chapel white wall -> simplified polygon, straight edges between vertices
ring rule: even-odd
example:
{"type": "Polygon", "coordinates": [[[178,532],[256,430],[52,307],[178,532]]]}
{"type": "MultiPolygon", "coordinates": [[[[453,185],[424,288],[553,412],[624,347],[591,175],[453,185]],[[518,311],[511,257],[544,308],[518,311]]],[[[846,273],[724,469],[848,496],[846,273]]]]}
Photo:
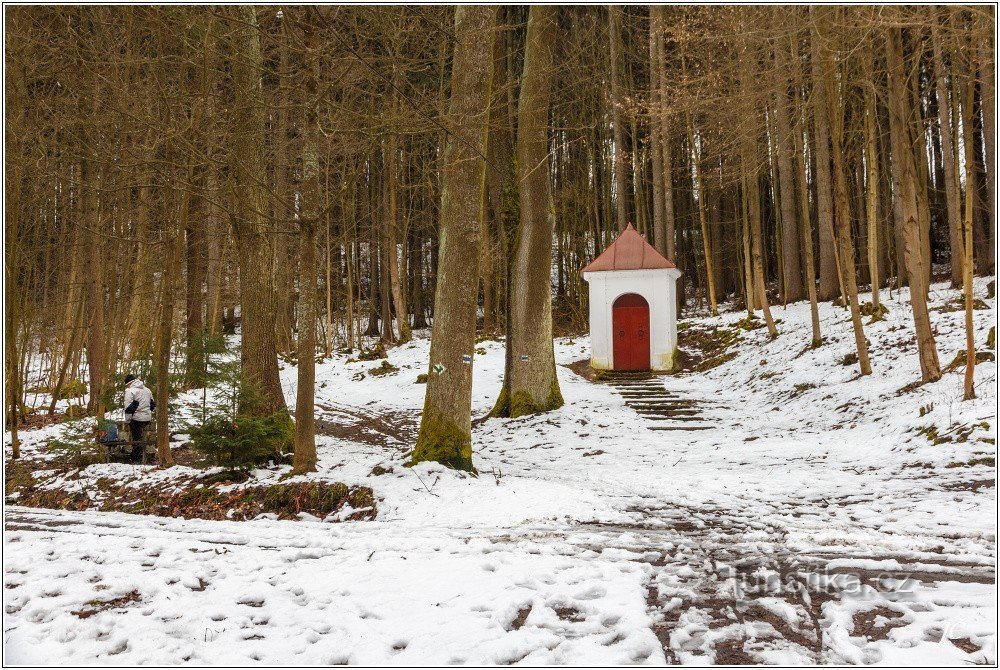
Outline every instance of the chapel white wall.
{"type": "Polygon", "coordinates": [[[613,349],[612,309],[615,300],[620,296],[629,293],[641,295],[649,304],[650,314],[650,368],[655,371],[668,371],[673,368],[677,343],[676,316],[676,279],[682,274],[677,269],[657,269],[653,270],[627,270],[592,272],[585,273],[584,278],[589,284],[589,308],[591,343],[591,366],[599,370],[610,370],[614,368],[613,349]]]}

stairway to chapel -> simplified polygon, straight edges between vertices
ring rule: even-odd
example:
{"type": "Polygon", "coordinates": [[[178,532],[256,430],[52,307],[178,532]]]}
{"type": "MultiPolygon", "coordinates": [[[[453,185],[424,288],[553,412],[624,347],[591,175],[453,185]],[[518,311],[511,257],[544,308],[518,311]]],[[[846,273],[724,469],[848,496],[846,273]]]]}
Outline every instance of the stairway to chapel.
{"type": "Polygon", "coordinates": [[[601,377],[601,382],[611,385],[625,399],[625,404],[650,423],[646,426],[651,430],[667,431],[707,430],[711,428],[702,415],[700,407],[702,401],[684,397],[666,389],[660,378],[648,371],[605,371],[601,377]]]}

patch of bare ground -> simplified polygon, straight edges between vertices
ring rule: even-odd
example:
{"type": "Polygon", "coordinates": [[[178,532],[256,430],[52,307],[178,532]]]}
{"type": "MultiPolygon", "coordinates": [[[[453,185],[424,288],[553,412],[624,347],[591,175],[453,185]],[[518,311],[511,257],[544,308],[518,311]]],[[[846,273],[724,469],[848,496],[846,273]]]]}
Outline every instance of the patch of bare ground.
{"type": "Polygon", "coordinates": [[[589,359],[581,359],[563,366],[570,370],[579,376],[589,381],[594,382],[599,381],[599,373],[591,367],[589,359]]]}
{"type": "Polygon", "coordinates": [[[197,474],[154,483],[142,480],[141,476],[122,480],[102,477],[84,486],[65,486],[79,480],[79,469],[51,469],[52,463],[19,461],[7,463],[5,475],[5,495],[8,502],[31,507],[79,511],[88,510],[111,511],[167,517],[198,518],[212,520],[248,520],[264,514],[272,514],[281,519],[298,519],[302,513],[321,518],[333,517],[342,521],[374,519],[378,510],[373,490],[367,487],[350,486],[337,482],[302,482],[255,486],[251,483],[235,487],[231,485],[248,480],[248,474],[241,472],[216,472],[204,476],[197,474]],[[41,480],[34,475],[37,471],[46,473],[41,480]]]}
{"type": "Polygon", "coordinates": [[[817,652],[821,644],[821,629],[817,629],[812,637],[794,629],[787,621],[760,604],[751,602],[744,614],[744,618],[762,621],[769,624],[784,639],[817,652]]]}
{"type": "Polygon", "coordinates": [[[119,609],[140,601],[140,594],[138,590],[133,590],[128,593],[120,597],[105,601],[97,600],[93,600],[88,603],[89,607],[78,610],[71,613],[81,619],[89,618],[103,611],[114,609],[119,609]]]}
{"type": "Polygon", "coordinates": [[[689,372],[703,372],[722,365],[735,357],[737,353],[729,351],[730,347],[741,338],[741,330],[751,330],[750,326],[737,328],[722,326],[704,326],[689,322],[678,325],[680,347],[676,356],[674,374],[689,372]]]}
{"type": "MultiPolygon", "coordinates": [[[[679,662],[671,646],[671,635],[678,623],[682,608],[676,607],[669,609],[664,609],[659,592],[655,584],[647,583],[646,606],[653,620],[652,630],[660,644],[668,664],[673,665],[679,662]]],[[[657,560],[651,564],[657,567],[657,560]]],[[[659,563],[658,567],[662,567],[665,563],[659,563]]]]}
{"type": "Polygon", "coordinates": [[[520,630],[524,625],[532,609],[530,602],[529,604],[522,606],[519,610],[517,614],[508,627],[508,631],[513,631],[520,630]]]}
{"type": "Polygon", "coordinates": [[[745,651],[746,637],[742,636],[737,638],[723,640],[715,642],[715,665],[758,665],[759,661],[745,651]]]}
{"type": "Polygon", "coordinates": [[[203,457],[191,448],[186,442],[185,444],[180,447],[172,450],[172,454],[176,465],[178,465],[195,468],[203,466],[203,457]]]}
{"type": "Polygon", "coordinates": [[[415,441],[417,432],[419,415],[412,412],[389,411],[377,413],[339,405],[317,404],[317,409],[324,413],[316,418],[316,434],[368,445],[385,447],[388,442],[395,442],[402,449],[409,449],[415,441]]]}
{"type": "Polygon", "coordinates": [[[901,613],[884,606],[878,606],[871,609],[854,613],[853,619],[853,631],[855,636],[864,637],[871,641],[887,640],[892,629],[906,625],[905,615],[901,613]]]}
{"type": "Polygon", "coordinates": [[[980,646],[978,645],[969,638],[949,638],[949,640],[954,646],[969,654],[975,653],[980,650],[980,646]]]}
{"type": "MultiPolygon", "coordinates": [[[[18,426],[19,430],[32,430],[63,422],[68,418],[65,412],[57,412],[50,414],[46,413],[34,412],[21,417],[18,426]]],[[[10,430],[10,423],[8,420],[5,425],[5,430],[10,430]]]]}
{"type": "Polygon", "coordinates": [[[977,480],[961,481],[942,484],[941,487],[943,490],[954,491],[969,491],[978,492],[984,489],[996,489],[996,479],[979,479],[977,480]]]}

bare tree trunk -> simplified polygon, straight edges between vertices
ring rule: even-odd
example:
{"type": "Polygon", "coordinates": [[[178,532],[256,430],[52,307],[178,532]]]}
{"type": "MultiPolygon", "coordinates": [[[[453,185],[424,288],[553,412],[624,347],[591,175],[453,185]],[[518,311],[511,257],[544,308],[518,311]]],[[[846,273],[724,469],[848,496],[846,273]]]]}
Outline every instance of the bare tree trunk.
{"type": "Polygon", "coordinates": [[[190,195],[186,192],[182,195],[175,184],[168,183],[163,190],[172,196],[172,200],[177,203],[175,210],[167,212],[164,218],[164,230],[163,241],[165,248],[165,254],[160,297],[161,304],[158,336],[156,340],[155,358],[156,380],[156,396],[159,400],[155,409],[157,461],[161,467],[171,467],[174,463],[170,445],[169,419],[170,369],[170,355],[172,342],[175,296],[180,239],[180,230],[186,228],[190,195]],[[173,221],[177,218],[181,218],[181,225],[177,226],[173,221]]]}
{"type": "MultiPolygon", "coordinates": [[[[204,242],[204,203],[201,193],[193,194],[188,193],[185,198],[187,209],[183,214],[185,220],[186,262],[186,271],[185,375],[187,384],[193,388],[204,384],[204,303],[202,289],[205,277],[205,270],[202,257],[204,242]]],[[[187,182],[191,183],[194,170],[190,156],[187,168],[187,182]]],[[[198,182],[203,181],[203,175],[199,175],[198,182]]]]}
{"type": "MultiPolygon", "coordinates": [[[[282,11],[276,15],[278,26],[276,38],[277,66],[274,73],[276,93],[274,97],[274,107],[267,129],[273,133],[273,192],[276,197],[271,199],[272,206],[264,211],[272,213],[273,220],[283,222],[281,227],[287,229],[295,217],[293,188],[291,184],[290,136],[292,128],[290,109],[292,103],[291,89],[288,79],[290,53],[287,22],[282,11]]],[[[293,347],[293,332],[295,320],[295,276],[294,245],[289,235],[280,234],[272,237],[270,244],[273,255],[271,267],[273,279],[271,284],[275,309],[276,346],[278,351],[289,352],[293,347]]]]}
{"type": "Polygon", "coordinates": [[[472,213],[479,211],[485,175],[483,156],[490,82],[489,71],[496,10],[490,6],[460,6],[455,9],[455,45],[451,101],[447,117],[452,133],[448,138],[443,161],[441,214],[439,227],[440,245],[427,389],[417,442],[411,462],[436,461],[457,469],[472,470],[471,421],[472,362],[475,350],[480,222],[472,213]]]}
{"type": "Polygon", "coordinates": [[[966,367],[964,379],[964,400],[975,399],[974,373],[976,358],[975,354],[974,319],[973,250],[973,213],[975,197],[974,161],[968,159],[974,154],[973,123],[973,111],[976,81],[976,62],[975,45],[973,45],[969,57],[969,70],[967,78],[966,93],[962,108],[963,115],[962,120],[964,143],[966,195],[965,202],[965,215],[963,225],[963,276],[966,340],[966,367]]]}
{"type": "Polygon", "coordinates": [[[990,10],[990,18],[980,27],[979,62],[979,76],[985,156],[985,163],[989,222],[988,226],[989,238],[985,247],[988,251],[988,257],[979,257],[985,274],[993,274],[995,267],[996,237],[996,140],[995,63],[995,44],[991,38],[994,34],[995,26],[995,8],[990,10]]]}
{"type": "Polygon", "coordinates": [[[775,117],[777,165],[780,184],[779,189],[781,224],[781,263],[784,287],[783,296],[784,302],[793,302],[803,299],[803,281],[800,263],[799,230],[796,212],[793,159],[793,138],[789,116],[788,75],[789,58],[787,48],[782,48],[780,57],[775,70],[778,80],[775,117]]]}
{"type": "Polygon", "coordinates": [[[314,395],[315,385],[316,326],[318,309],[316,234],[321,207],[321,193],[319,177],[319,127],[316,109],[318,103],[318,58],[314,23],[304,16],[300,24],[304,34],[303,42],[307,51],[304,55],[303,71],[304,97],[303,142],[301,159],[302,171],[299,262],[300,290],[297,335],[297,389],[296,396],[293,471],[298,474],[315,471],[317,459],[315,437],[314,395]]]}
{"type": "Polygon", "coordinates": [[[664,213],[663,174],[663,155],[661,141],[662,121],[659,117],[662,113],[661,96],[665,95],[660,77],[661,42],[663,27],[660,6],[651,5],[649,9],[650,15],[649,39],[650,81],[649,104],[650,132],[650,147],[652,174],[653,216],[653,238],[655,247],[661,254],[666,255],[666,234],[664,213]]]}
{"type": "MultiPolygon", "coordinates": [[[[513,363],[513,351],[509,343],[512,326],[512,299],[513,281],[512,277],[514,252],[519,220],[518,184],[514,172],[514,142],[513,119],[515,114],[510,49],[512,40],[509,33],[499,33],[494,41],[492,82],[491,86],[492,96],[501,98],[491,105],[489,122],[487,154],[487,186],[493,218],[497,225],[503,276],[504,328],[508,341],[505,351],[504,373],[502,387],[490,416],[508,416],[513,363]]],[[[501,25],[505,18],[502,12],[499,19],[501,25]]],[[[506,13],[510,13],[513,9],[507,8],[506,13]]]]}
{"type": "Polygon", "coordinates": [[[930,180],[927,156],[926,127],[924,123],[919,79],[919,75],[909,77],[911,101],[911,137],[915,154],[915,161],[917,181],[916,190],[920,236],[920,250],[924,272],[924,288],[928,291],[931,278],[932,264],[930,236],[931,221],[929,196],[930,180]]]}
{"type": "Polygon", "coordinates": [[[943,159],[947,220],[949,235],[951,266],[951,280],[953,288],[959,286],[963,278],[962,259],[962,230],[960,186],[958,177],[957,164],[954,141],[955,134],[951,110],[951,98],[947,89],[947,80],[940,34],[936,17],[932,24],[932,34],[939,126],[943,159]]]}
{"type": "Polygon", "coordinates": [[[219,196],[215,166],[210,164],[207,169],[206,186],[208,201],[206,205],[206,248],[207,252],[206,277],[207,332],[211,335],[219,335],[222,331],[222,283],[224,268],[222,260],[222,226],[219,209],[215,203],[219,196]]]}
{"type": "Polygon", "coordinates": [[[746,205],[748,217],[748,235],[750,239],[750,277],[748,281],[748,287],[755,296],[756,300],[763,312],[770,337],[777,338],[778,332],[770,311],[766,290],[763,266],[763,250],[760,204],[760,187],[757,172],[750,167],[754,165],[754,151],[756,144],[755,135],[752,140],[744,140],[747,144],[745,157],[743,162],[746,205]]]}
{"type": "Polygon", "coordinates": [[[824,49],[824,78],[822,82],[817,82],[817,86],[826,86],[831,134],[831,151],[835,206],[834,211],[835,239],[838,246],[838,258],[841,268],[845,302],[849,305],[860,371],[862,376],[871,374],[871,366],[859,307],[856,270],[850,218],[850,207],[845,162],[843,156],[843,108],[840,94],[836,88],[837,74],[830,53],[824,49]]]}
{"type": "Polygon", "coordinates": [[[906,84],[901,41],[901,28],[893,27],[887,30],[886,52],[889,77],[888,100],[892,149],[892,163],[898,166],[898,205],[902,222],[904,261],[910,288],[910,299],[913,312],[920,361],[922,381],[927,382],[936,381],[942,376],[927,304],[926,270],[924,266],[917,198],[917,178],[912,138],[910,132],[909,88],[906,84]]]}
{"type": "Polygon", "coordinates": [[[824,58],[822,42],[824,38],[819,33],[829,8],[810,7],[810,16],[815,24],[811,32],[812,52],[811,59],[813,88],[812,103],[815,131],[815,137],[812,146],[815,154],[816,168],[816,194],[820,260],[818,299],[824,301],[833,299],[837,293],[839,282],[837,253],[833,227],[832,183],[830,169],[830,141],[826,112],[828,105],[823,79],[822,63],[824,58]]]}
{"type": "Polygon", "coordinates": [[[808,124],[803,124],[799,96],[802,74],[797,51],[796,38],[793,34],[790,40],[794,74],[795,90],[793,98],[793,108],[795,112],[794,141],[796,187],[800,201],[801,225],[799,232],[803,254],[804,281],[810,302],[811,324],[811,345],[814,349],[822,344],[822,339],[818,308],[818,297],[817,293],[808,183],[805,163],[803,133],[808,124]]]}
{"type": "Polygon", "coordinates": [[[239,104],[234,106],[231,113],[231,174],[236,192],[236,207],[232,221],[239,258],[242,325],[241,365],[246,391],[239,411],[262,416],[287,412],[278,372],[275,330],[276,315],[273,281],[271,272],[272,252],[268,237],[268,198],[265,162],[265,123],[261,73],[262,69],[262,53],[255,9],[249,5],[233,8],[237,19],[233,23],[233,58],[230,66],[239,104]]]}
{"type": "Polygon", "coordinates": [[[84,155],[80,162],[81,198],[81,218],[86,231],[87,262],[90,269],[85,275],[88,323],[86,352],[89,372],[89,390],[88,409],[96,414],[98,421],[104,420],[105,408],[103,399],[104,387],[104,373],[106,365],[105,344],[105,312],[103,274],[101,270],[104,266],[102,237],[100,233],[100,218],[98,210],[98,177],[93,169],[92,146],[83,148],[84,155]]]}
{"type": "Polygon", "coordinates": [[[881,281],[879,266],[878,204],[879,200],[879,169],[877,143],[878,139],[877,128],[876,101],[874,71],[874,45],[872,45],[866,58],[866,76],[864,96],[864,135],[865,139],[864,158],[866,171],[865,188],[865,208],[867,228],[867,253],[869,276],[872,294],[873,320],[882,320],[880,295],[881,281]]]}
{"type": "Polygon", "coordinates": [[[702,177],[702,167],[699,157],[699,145],[695,140],[695,132],[690,113],[687,120],[688,126],[689,144],[695,189],[697,193],[697,202],[702,241],[702,247],[706,269],[706,280],[710,311],[713,316],[718,315],[718,311],[716,299],[716,290],[714,278],[714,264],[705,206],[705,198],[704,183],[702,177]]]}
{"type": "MultiPolygon", "coordinates": [[[[664,89],[667,83],[666,72],[666,48],[664,35],[661,33],[657,42],[656,70],[660,88],[659,103],[659,141],[662,164],[663,196],[663,242],[657,237],[655,241],[657,250],[669,260],[676,262],[676,222],[674,208],[673,169],[670,135],[670,103],[664,89]]],[[[650,7],[658,18],[659,25],[664,28],[664,7],[660,5],[650,7]]]]}
{"type": "MultiPolygon", "coordinates": [[[[400,259],[398,251],[398,228],[399,224],[398,189],[399,172],[398,167],[398,135],[392,131],[388,136],[386,153],[387,183],[388,195],[386,213],[386,230],[388,277],[399,335],[399,343],[405,343],[413,339],[400,278],[400,259]]],[[[397,67],[393,66],[393,80],[398,81],[397,67]]],[[[393,96],[393,108],[397,109],[397,101],[393,96]]]]}
{"type": "Polygon", "coordinates": [[[513,263],[511,300],[512,326],[507,345],[512,349],[512,375],[509,387],[509,413],[512,417],[555,409],[563,404],[555,367],[551,311],[551,280],[553,220],[550,185],[547,132],[552,80],[554,43],[557,38],[556,6],[531,6],[518,112],[517,165],[520,188],[520,229],[513,263]]]}
{"type": "Polygon", "coordinates": [[[620,79],[623,60],[621,53],[621,34],[618,14],[623,8],[616,6],[608,6],[609,24],[611,88],[611,98],[614,145],[614,179],[615,191],[614,198],[616,205],[618,231],[623,231],[629,222],[628,211],[628,187],[627,183],[624,129],[621,107],[625,103],[620,79]]]}

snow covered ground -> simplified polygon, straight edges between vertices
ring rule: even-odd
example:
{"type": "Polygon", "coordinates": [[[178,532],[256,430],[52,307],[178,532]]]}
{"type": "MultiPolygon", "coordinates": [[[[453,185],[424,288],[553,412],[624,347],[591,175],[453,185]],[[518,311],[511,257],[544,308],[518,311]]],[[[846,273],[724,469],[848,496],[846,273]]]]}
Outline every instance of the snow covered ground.
{"type": "MultiPolygon", "coordinates": [[[[962,366],[934,384],[908,388],[920,377],[906,292],[882,293],[887,319],[866,327],[875,373],[863,378],[843,359],[855,347],[847,312],[828,304],[820,306],[825,345],[809,350],[809,304],[773,308],[781,335],[771,342],[765,329],[742,331],[731,360],[706,372],[657,377],[668,391],[697,403],[704,430],[649,430],[664,423],[636,414],[616,387],[587,380],[566,366],[587,357],[586,337],[556,341],[564,408],[541,416],[477,421],[473,430],[477,478],[428,464],[401,467],[418,425],[429,344],[425,337],[388,352],[398,372],[374,377],[378,362],[352,362],[341,355],[318,366],[319,479],[371,486],[379,500],[378,520],[337,524],[312,520],[219,522],[6,506],[4,544],[4,648],[6,663],[446,664],[779,663],[959,664],[996,662],[996,363],[976,366],[977,400],[962,401],[962,366]]],[[[497,396],[503,371],[503,343],[486,340],[475,357],[474,413],[483,417],[497,396]]],[[[960,293],[935,284],[932,317],[943,366],[964,346],[963,312],[940,310],[960,293]]],[[[103,476],[143,483],[171,475],[134,465],[93,465],[73,477],[81,488],[103,476]]],[[[24,453],[31,459],[62,427],[24,432],[24,453]]],[[[995,300],[976,313],[978,349],[996,321],[995,300]]],[[[695,328],[735,325],[745,312],[692,320],[695,328]]],[[[277,482],[288,467],[254,472],[255,484],[277,482]]],[[[282,377],[290,404],[295,400],[295,369],[286,365],[282,377]]],[[[201,404],[194,392],[181,403],[201,404]]]]}

